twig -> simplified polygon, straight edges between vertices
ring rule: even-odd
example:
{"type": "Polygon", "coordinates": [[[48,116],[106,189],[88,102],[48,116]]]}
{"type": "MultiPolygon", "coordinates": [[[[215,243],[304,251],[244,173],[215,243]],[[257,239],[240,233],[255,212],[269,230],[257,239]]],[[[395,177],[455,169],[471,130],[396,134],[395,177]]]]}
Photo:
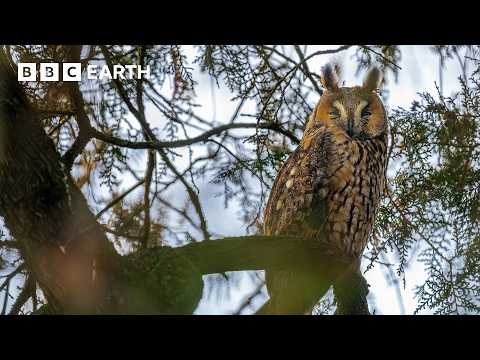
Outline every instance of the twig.
{"type": "Polygon", "coordinates": [[[182,175],[179,172],[174,165],[170,160],[163,150],[158,150],[159,154],[166,165],[175,175],[185,187],[195,209],[200,220],[200,225],[204,238],[204,240],[208,240],[210,237],[209,233],[207,229],[207,225],[206,221],[198,196],[182,175]]]}
{"type": "Polygon", "coordinates": [[[273,95],[277,89],[281,84],[283,82],[291,75],[293,76],[298,69],[305,63],[312,58],[319,55],[331,54],[340,52],[345,50],[351,47],[353,45],[344,45],[335,49],[329,50],[323,50],[317,51],[313,53],[306,57],[291,69],[277,82],[267,98],[264,102],[264,106],[260,115],[259,114],[259,118],[262,118],[269,102],[273,95]]]}
{"type": "Polygon", "coordinates": [[[5,315],[6,314],[6,310],[8,303],[9,291],[10,285],[10,281],[8,281],[5,291],[4,301],[3,304],[2,308],[1,315],[5,315]]]}
{"type": "Polygon", "coordinates": [[[392,65],[399,70],[403,69],[402,68],[394,62],[382,54],[373,49],[368,46],[364,45],[361,45],[359,46],[375,54],[380,57],[385,61],[392,65]]]}
{"type": "MultiPolygon", "coordinates": [[[[313,77],[309,69],[307,62],[304,62],[302,66],[304,74],[306,75],[311,82],[315,89],[319,95],[322,95],[323,93],[322,89],[319,86],[317,82],[313,77]]],[[[301,61],[303,62],[305,58],[304,54],[298,45],[295,45],[294,47],[301,61]]]]}
{"type": "Polygon", "coordinates": [[[98,219],[107,211],[116,204],[122,200],[128,195],[145,182],[145,178],[139,181],[139,182],[128,189],[121,195],[112,200],[109,204],[102,209],[95,217],[98,219]]]}
{"type": "Polygon", "coordinates": [[[26,268],[26,264],[24,263],[22,263],[22,264],[9,274],[5,276],[5,280],[0,287],[0,291],[3,290],[3,289],[12,279],[26,268]]]}
{"type": "Polygon", "coordinates": [[[143,230],[142,239],[143,237],[142,246],[144,248],[146,248],[148,244],[148,240],[150,232],[151,223],[150,214],[150,190],[152,179],[153,172],[155,164],[155,152],[149,149],[148,154],[147,166],[145,178],[144,201],[144,212],[145,216],[143,230]]]}
{"type": "Polygon", "coordinates": [[[254,291],[249,295],[246,298],[237,309],[237,310],[232,313],[234,315],[241,315],[242,311],[249,307],[252,303],[254,299],[258,296],[262,294],[262,290],[266,283],[262,281],[262,282],[258,284],[254,291]]]}

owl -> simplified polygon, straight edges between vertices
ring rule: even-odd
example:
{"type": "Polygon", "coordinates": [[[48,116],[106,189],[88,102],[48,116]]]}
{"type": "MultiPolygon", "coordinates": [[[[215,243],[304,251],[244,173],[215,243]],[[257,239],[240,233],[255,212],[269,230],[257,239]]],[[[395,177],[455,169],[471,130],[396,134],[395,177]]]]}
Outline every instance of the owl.
{"type": "MultiPolygon", "coordinates": [[[[387,158],[388,121],[382,101],[376,92],[381,80],[381,72],[376,68],[371,69],[366,76],[362,86],[350,87],[339,87],[337,75],[331,66],[327,64],[322,71],[322,84],[325,90],[309,119],[300,144],[279,171],[268,200],[264,215],[264,234],[269,235],[294,235],[310,239],[321,238],[328,242],[333,253],[350,256],[359,262],[374,222],[376,211],[386,186],[385,173],[387,158]]],[[[258,314],[308,314],[327,289],[306,271],[266,271],[266,281],[270,299],[258,314]]]]}

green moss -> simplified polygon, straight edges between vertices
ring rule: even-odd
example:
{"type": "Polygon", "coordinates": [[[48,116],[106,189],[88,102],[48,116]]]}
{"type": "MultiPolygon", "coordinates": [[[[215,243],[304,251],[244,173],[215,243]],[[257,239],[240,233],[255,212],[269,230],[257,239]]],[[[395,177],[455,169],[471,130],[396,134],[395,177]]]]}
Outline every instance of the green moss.
{"type": "Polygon", "coordinates": [[[124,258],[122,281],[124,288],[122,292],[126,295],[124,302],[125,312],[134,313],[179,314],[192,314],[201,298],[203,290],[203,283],[201,274],[187,258],[175,254],[174,249],[167,247],[160,248],[143,250],[124,258]]]}

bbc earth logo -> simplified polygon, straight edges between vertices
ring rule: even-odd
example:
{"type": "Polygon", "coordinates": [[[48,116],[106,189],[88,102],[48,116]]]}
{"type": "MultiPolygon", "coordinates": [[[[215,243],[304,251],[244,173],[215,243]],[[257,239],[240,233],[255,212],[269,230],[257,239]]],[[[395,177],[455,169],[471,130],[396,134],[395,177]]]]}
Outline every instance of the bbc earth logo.
{"type": "MultiPolygon", "coordinates": [[[[81,63],[18,63],[18,81],[30,82],[41,81],[51,81],[78,82],[82,81],[82,68],[81,63]],[[60,67],[62,77],[60,78],[60,67]]],[[[140,65],[121,65],[115,64],[111,69],[106,65],[101,66],[97,65],[88,65],[86,69],[86,75],[88,80],[121,79],[135,79],[150,78],[150,65],[144,67],[140,65]]]]}

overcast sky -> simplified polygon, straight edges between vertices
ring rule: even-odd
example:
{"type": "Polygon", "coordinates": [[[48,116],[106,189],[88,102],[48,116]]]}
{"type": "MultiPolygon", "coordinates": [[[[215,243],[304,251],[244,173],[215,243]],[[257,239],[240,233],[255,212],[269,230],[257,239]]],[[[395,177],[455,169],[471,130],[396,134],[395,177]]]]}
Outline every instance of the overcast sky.
{"type": "MultiPolygon", "coordinates": [[[[399,64],[402,68],[396,83],[392,78],[388,79],[388,94],[387,110],[400,106],[408,107],[414,99],[418,98],[417,93],[425,91],[435,94],[435,82],[439,82],[439,66],[438,57],[430,50],[430,46],[402,46],[402,58],[399,64]]],[[[385,277],[385,269],[377,265],[365,275],[370,287],[369,303],[371,310],[378,314],[412,314],[416,307],[413,291],[415,285],[422,284],[425,279],[422,264],[414,263],[406,270],[406,288],[402,286],[398,289],[392,286],[391,280],[398,280],[395,275],[389,280],[385,277]],[[401,302],[397,292],[401,293],[401,302]]],[[[210,230],[223,236],[240,236],[246,234],[246,226],[239,218],[239,205],[232,202],[228,208],[224,208],[224,199],[214,195],[223,192],[223,187],[212,184],[208,178],[197,182],[200,198],[210,230]]],[[[232,94],[223,88],[218,88],[212,82],[210,77],[195,70],[194,77],[198,84],[196,88],[197,102],[202,105],[196,112],[205,119],[213,119],[219,122],[228,122],[235,108],[236,103],[231,101],[232,94]]],[[[197,314],[229,314],[235,311],[239,305],[256,287],[259,280],[253,281],[254,276],[240,276],[237,283],[230,289],[229,296],[203,298],[196,311],[197,314]]],[[[353,52],[349,50],[340,57],[336,54],[335,59],[340,60],[343,66],[342,77],[347,87],[360,84],[364,73],[359,74],[359,78],[355,77],[356,63],[352,56],[353,52]]],[[[444,95],[449,95],[458,88],[457,78],[461,69],[455,61],[448,61],[443,82],[444,95]]],[[[167,194],[173,205],[181,207],[187,199],[184,186],[177,185],[170,187],[167,194]]],[[[153,127],[163,128],[163,124],[153,106],[148,106],[147,117],[153,127]]],[[[308,64],[311,71],[317,71],[332,58],[325,56],[312,58],[308,64]]],[[[257,299],[253,306],[245,310],[245,314],[251,313],[267,299],[265,297],[257,299]]],[[[336,46],[308,46],[309,53],[321,49],[336,48],[336,46]]],[[[135,179],[126,176],[122,185],[123,189],[129,188],[135,179]]],[[[185,166],[188,155],[176,160],[177,167],[181,168],[185,166]]],[[[194,147],[195,157],[205,151],[205,144],[194,147]]],[[[247,104],[243,112],[254,112],[253,104],[247,104]]],[[[188,52],[189,58],[193,59],[194,51],[191,47],[188,52]]],[[[186,151],[178,149],[178,153],[186,155],[186,151]]],[[[171,216],[172,223],[176,223],[176,218],[171,216]]],[[[392,256],[389,261],[396,262],[392,256]]],[[[193,131],[190,136],[197,135],[193,131]]],[[[243,132],[251,134],[250,130],[243,132]]],[[[166,92],[171,91],[167,86],[166,92]]],[[[94,203],[90,197],[90,204],[94,203]]]]}

